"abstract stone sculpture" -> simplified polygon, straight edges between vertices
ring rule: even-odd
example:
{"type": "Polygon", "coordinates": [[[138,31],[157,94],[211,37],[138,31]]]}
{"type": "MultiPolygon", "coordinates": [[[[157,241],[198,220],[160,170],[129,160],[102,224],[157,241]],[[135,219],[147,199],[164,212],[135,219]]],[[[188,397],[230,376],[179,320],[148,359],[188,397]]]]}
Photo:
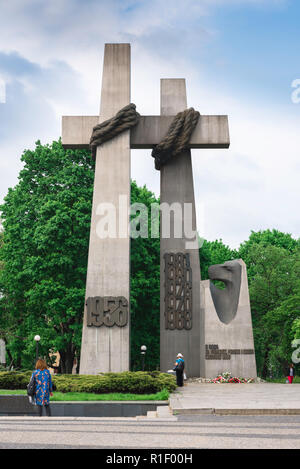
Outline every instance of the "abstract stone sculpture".
{"type": "Polygon", "coordinates": [[[229,371],[233,376],[249,378],[257,377],[249,295],[246,267],[245,263],[240,259],[226,262],[222,265],[214,265],[209,268],[209,274],[210,280],[200,281],[201,314],[204,320],[205,349],[200,352],[205,354],[205,368],[203,376],[209,378],[213,378],[224,372],[229,371]],[[219,280],[225,282],[225,290],[220,289],[213,284],[212,280],[219,280]]]}
{"type": "Polygon", "coordinates": [[[221,265],[214,265],[209,267],[208,273],[211,280],[217,280],[224,282],[225,286],[224,290],[215,286],[212,281],[210,283],[210,289],[215,308],[219,318],[223,323],[228,324],[233,320],[236,315],[238,306],[241,282],[241,265],[238,261],[234,260],[232,261],[228,261],[221,265]]]}

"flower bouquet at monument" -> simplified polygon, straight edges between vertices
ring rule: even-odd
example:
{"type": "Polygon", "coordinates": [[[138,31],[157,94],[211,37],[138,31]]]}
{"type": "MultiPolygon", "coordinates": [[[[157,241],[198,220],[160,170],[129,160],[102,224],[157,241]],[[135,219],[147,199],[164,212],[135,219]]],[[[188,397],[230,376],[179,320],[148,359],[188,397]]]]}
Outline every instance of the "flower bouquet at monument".
{"type": "Polygon", "coordinates": [[[246,378],[236,377],[232,377],[230,372],[225,372],[220,375],[219,375],[215,378],[208,380],[210,381],[207,382],[216,384],[227,383],[243,383],[243,384],[255,382],[253,378],[246,378]]]}

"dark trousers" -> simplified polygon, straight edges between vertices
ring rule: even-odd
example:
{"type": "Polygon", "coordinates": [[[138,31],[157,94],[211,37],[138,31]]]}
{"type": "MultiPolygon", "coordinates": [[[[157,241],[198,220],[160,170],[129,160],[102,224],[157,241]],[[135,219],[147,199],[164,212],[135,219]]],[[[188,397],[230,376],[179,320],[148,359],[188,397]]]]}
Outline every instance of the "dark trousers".
{"type": "Polygon", "coordinates": [[[183,380],[183,371],[181,370],[176,370],[176,378],[177,386],[183,387],[182,386],[184,385],[183,380]]]}
{"type": "Polygon", "coordinates": [[[45,407],[46,414],[49,418],[51,416],[51,412],[50,405],[40,405],[36,406],[38,407],[39,416],[42,416],[43,411],[43,407],[45,407]]]}

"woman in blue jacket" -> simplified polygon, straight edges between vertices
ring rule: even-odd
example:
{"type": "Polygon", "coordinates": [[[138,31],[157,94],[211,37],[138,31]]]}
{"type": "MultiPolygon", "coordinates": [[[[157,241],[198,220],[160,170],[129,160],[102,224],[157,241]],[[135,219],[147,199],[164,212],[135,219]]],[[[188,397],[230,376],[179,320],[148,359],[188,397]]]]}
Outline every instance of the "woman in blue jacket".
{"type": "Polygon", "coordinates": [[[43,407],[45,407],[46,413],[47,416],[51,416],[51,411],[49,402],[50,398],[53,394],[52,393],[52,384],[51,375],[48,369],[47,370],[47,365],[45,361],[40,358],[36,363],[36,370],[33,372],[32,377],[35,381],[35,401],[38,407],[39,412],[39,416],[42,416],[43,411],[43,407]]]}

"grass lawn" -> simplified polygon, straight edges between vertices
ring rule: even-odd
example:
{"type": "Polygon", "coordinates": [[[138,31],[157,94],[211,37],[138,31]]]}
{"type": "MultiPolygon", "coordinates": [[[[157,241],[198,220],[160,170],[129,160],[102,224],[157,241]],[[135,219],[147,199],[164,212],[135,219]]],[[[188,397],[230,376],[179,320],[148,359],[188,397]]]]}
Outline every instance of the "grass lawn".
{"type": "MultiPolygon", "coordinates": [[[[84,393],[77,392],[69,393],[53,392],[53,397],[50,398],[51,402],[60,401],[142,401],[147,400],[151,401],[156,400],[168,400],[169,396],[169,392],[167,390],[163,390],[159,392],[154,394],[134,394],[112,393],[106,394],[84,393]]],[[[0,389],[0,395],[27,395],[26,390],[4,390],[0,389]]]]}

